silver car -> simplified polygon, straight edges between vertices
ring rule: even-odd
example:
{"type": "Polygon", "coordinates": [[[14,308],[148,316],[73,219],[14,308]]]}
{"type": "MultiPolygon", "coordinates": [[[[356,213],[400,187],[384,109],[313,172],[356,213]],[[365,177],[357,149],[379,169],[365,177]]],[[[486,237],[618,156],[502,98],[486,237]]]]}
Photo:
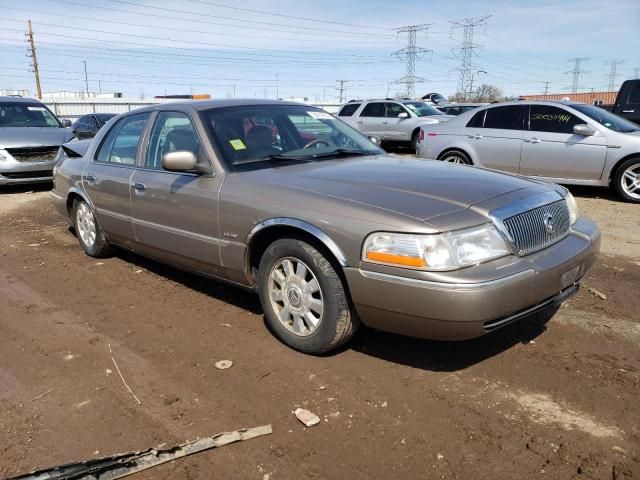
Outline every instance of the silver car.
{"type": "Polygon", "coordinates": [[[59,147],[74,137],[69,127],[70,121],[62,122],[43,104],[37,100],[17,97],[0,97],[0,185],[27,183],[47,182],[52,180],[52,172],[57,159],[59,147]]]}
{"type": "Polygon", "coordinates": [[[422,128],[416,152],[419,157],[480,166],[528,176],[563,184],[601,186],[612,186],[625,201],[640,203],[640,127],[618,116],[592,105],[566,102],[537,101],[505,103],[482,107],[462,114],[449,122],[422,128]]]}
{"type": "Polygon", "coordinates": [[[444,114],[436,108],[422,101],[409,99],[391,100],[380,100],[352,101],[343,106],[338,113],[338,117],[354,128],[367,135],[379,137],[383,142],[408,144],[415,149],[421,125],[435,124],[446,121],[454,117],[444,114]]]}

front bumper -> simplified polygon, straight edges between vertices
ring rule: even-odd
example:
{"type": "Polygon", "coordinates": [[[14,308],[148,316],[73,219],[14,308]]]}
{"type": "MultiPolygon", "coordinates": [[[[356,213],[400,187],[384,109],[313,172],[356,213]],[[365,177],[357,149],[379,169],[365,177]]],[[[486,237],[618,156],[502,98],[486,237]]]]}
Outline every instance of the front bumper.
{"type": "Polygon", "coordinates": [[[440,280],[428,279],[428,273],[420,273],[421,277],[399,276],[396,268],[393,273],[355,268],[345,268],[345,274],[357,312],[365,325],[381,330],[418,337],[442,340],[462,340],[477,337],[520,319],[537,310],[566,300],[594,263],[600,246],[600,233],[596,224],[582,217],[573,226],[570,234],[559,242],[541,251],[522,257],[509,257],[455,272],[447,278],[442,274],[440,280]],[[480,281],[474,281],[474,268],[483,273],[480,281]]]}
{"type": "Polygon", "coordinates": [[[9,160],[0,160],[0,185],[28,184],[33,183],[51,182],[53,179],[53,169],[57,162],[56,159],[47,161],[29,162],[20,162],[8,159],[9,160]]]}

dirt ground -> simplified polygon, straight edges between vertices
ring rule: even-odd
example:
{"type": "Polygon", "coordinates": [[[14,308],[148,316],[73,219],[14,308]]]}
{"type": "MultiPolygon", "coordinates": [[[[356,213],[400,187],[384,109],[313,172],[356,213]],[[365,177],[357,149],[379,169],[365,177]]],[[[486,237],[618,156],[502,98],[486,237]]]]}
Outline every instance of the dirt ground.
{"type": "Polygon", "coordinates": [[[284,347],[265,328],[257,296],[187,274],[122,251],[101,262],[84,255],[62,219],[52,210],[47,185],[30,192],[30,188],[4,188],[0,194],[0,478],[44,467],[167,443],[171,444],[244,427],[272,424],[274,434],[181,459],[133,476],[139,479],[420,479],[621,479],[640,478],[640,240],[640,206],[621,203],[603,189],[573,189],[584,214],[596,220],[603,231],[603,253],[578,294],[557,312],[545,327],[526,321],[477,340],[453,344],[412,339],[364,329],[345,349],[324,357],[305,356],[284,347]],[[321,424],[306,429],[291,412],[300,405],[321,416],[321,424]],[[123,384],[112,361],[113,355],[125,380],[143,404],[139,406],[123,384]],[[226,358],[234,362],[229,370],[216,370],[213,363],[226,358]],[[604,300],[589,292],[590,287],[607,296],[604,300]]]}

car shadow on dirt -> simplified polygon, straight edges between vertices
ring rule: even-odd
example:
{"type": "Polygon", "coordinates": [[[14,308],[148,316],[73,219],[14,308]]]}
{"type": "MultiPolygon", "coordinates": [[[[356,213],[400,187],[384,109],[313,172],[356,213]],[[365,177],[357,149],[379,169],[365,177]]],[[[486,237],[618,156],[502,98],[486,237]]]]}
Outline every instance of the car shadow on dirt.
{"type": "Polygon", "coordinates": [[[599,198],[620,203],[624,203],[614,189],[605,187],[582,186],[572,185],[562,185],[566,188],[576,197],[587,198],[599,198]]]}
{"type": "Polygon", "coordinates": [[[11,185],[6,185],[0,186],[0,195],[22,194],[26,193],[37,192],[43,192],[50,191],[53,186],[53,182],[46,182],[44,183],[29,184],[11,185]]]}
{"type": "Polygon", "coordinates": [[[351,348],[364,354],[392,362],[425,370],[450,372],[461,370],[499,354],[520,343],[528,343],[536,338],[546,330],[546,325],[557,311],[557,308],[551,308],[479,338],[458,342],[444,342],[427,340],[397,335],[366,328],[362,329],[347,348],[351,348]]]}

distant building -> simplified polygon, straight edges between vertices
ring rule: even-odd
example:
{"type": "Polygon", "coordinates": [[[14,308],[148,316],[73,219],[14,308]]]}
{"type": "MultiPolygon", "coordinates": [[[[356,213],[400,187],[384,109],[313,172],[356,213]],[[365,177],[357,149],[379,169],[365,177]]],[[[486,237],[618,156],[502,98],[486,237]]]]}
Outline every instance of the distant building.
{"type": "Polygon", "coordinates": [[[56,92],[45,92],[41,95],[43,99],[67,99],[72,100],[91,99],[102,98],[100,99],[118,98],[122,98],[123,94],[120,92],[86,92],[82,91],[78,92],[68,91],[58,91],[56,92]]]}
{"type": "Polygon", "coordinates": [[[207,100],[211,99],[210,94],[174,94],[172,95],[161,95],[153,97],[156,99],[186,99],[203,100],[207,100]]]}
{"type": "Polygon", "coordinates": [[[0,96],[12,96],[29,97],[29,90],[6,89],[0,89],[0,96]]]}
{"type": "Polygon", "coordinates": [[[602,91],[598,92],[562,93],[528,95],[523,95],[518,98],[524,100],[565,100],[596,105],[610,105],[614,103],[618,92],[616,91],[602,91]]]}

